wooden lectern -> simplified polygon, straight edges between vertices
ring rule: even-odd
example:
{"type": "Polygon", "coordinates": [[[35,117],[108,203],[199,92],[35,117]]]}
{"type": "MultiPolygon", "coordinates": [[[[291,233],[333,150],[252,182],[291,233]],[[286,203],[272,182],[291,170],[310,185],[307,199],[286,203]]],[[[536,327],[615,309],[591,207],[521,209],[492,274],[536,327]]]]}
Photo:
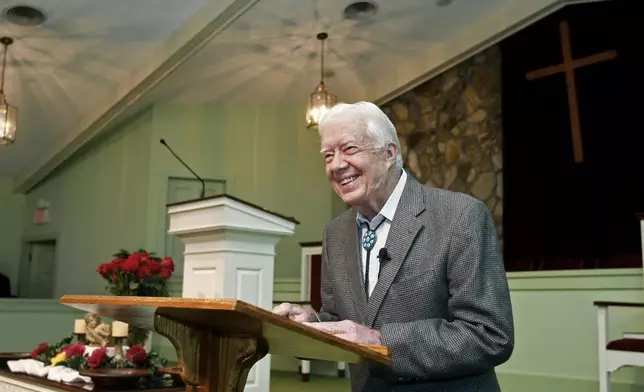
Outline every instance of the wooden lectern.
{"type": "Polygon", "coordinates": [[[390,365],[391,359],[389,348],[382,346],[369,346],[352,343],[241,301],[225,299],[208,299],[102,296],[63,296],[60,302],[78,309],[95,313],[139,327],[155,331],[170,340],[176,349],[182,378],[187,386],[187,391],[235,392],[244,390],[248,373],[252,366],[269,352],[282,355],[350,363],[367,362],[390,365]]]}

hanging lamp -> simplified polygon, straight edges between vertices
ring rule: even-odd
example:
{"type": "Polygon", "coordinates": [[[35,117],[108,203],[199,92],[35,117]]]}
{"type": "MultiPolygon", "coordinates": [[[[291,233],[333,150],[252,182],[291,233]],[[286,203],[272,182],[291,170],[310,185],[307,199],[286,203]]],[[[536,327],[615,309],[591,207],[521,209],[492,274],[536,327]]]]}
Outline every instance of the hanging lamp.
{"type": "Polygon", "coordinates": [[[321,77],[320,82],[313,92],[309,97],[308,105],[306,114],[307,128],[316,131],[321,118],[325,113],[337,103],[337,97],[334,95],[328,92],[324,83],[324,45],[325,41],[328,37],[328,33],[322,32],[317,35],[317,39],[321,42],[321,77]]]}
{"type": "Polygon", "coordinates": [[[18,110],[15,106],[11,106],[7,101],[6,96],[4,92],[5,76],[6,61],[8,46],[13,43],[13,39],[9,37],[0,37],[0,42],[4,47],[0,84],[0,145],[8,145],[14,143],[16,135],[18,114],[18,110]]]}

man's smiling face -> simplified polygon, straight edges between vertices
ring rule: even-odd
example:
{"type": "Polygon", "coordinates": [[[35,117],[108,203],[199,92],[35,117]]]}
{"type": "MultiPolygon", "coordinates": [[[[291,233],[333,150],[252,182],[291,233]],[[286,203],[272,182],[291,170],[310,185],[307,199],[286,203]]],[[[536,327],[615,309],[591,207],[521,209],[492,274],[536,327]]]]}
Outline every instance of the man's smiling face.
{"type": "MultiPolygon", "coordinates": [[[[369,205],[378,189],[384,179],[390,164],[380,151],[369,138],[365,131],[358,129],[353,129],[339,123],[333,123],[324,128],[321,137],[322,154],[325,160],[326,174],[334,190],[345,203],[353,207],[357,207],[369,205]]],[[[358,124],[349,124],[353,126],[358,124]]]]}

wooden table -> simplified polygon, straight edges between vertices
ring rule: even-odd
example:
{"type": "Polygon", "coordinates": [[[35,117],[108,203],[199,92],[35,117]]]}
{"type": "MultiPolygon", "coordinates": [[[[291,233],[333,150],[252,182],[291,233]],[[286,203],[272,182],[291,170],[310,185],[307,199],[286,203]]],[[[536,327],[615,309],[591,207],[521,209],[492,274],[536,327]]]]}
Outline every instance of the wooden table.
{"type": "Polygon", "coordinates": [[[382,346],[360,345],[331,335],[241,301],[226,299],[207,299],[111,296],[63,296],[60,302],[81,310],[92,312],[142,328],[153,330],[169,339],[176,350],[182,377],[189,392],[198,387],[200,391],[227,392],[243,391],[249,371],[254,364],[268,353],[308,359],[316,359],[351,363],[368,362],[387,366],[391,364],[390,348],[382,346]]]}

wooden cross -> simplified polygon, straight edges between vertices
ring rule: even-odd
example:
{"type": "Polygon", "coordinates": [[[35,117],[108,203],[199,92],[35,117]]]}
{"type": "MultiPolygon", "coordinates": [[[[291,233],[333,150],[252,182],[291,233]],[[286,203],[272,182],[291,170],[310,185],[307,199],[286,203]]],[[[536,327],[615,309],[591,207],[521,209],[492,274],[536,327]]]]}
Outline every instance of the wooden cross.
{"type": "Polygon", "coordinates": [[[526,75],[527,80],[531,81],[540,78],[559,73],[565,73],[568,99],[571,130],[573,145],[574,159],[577,164],[583,162],[583,154],[582,139],[580,127],[579,115],[574,73],[574,69],[601,62],[611,60],[617,57],[617,51],[613,50],[599,53],[579,59],[573,59],[572,56],[568,22],[563,20],[560,24],[560,37],[562,49],[563,63],[545,68],[529,72],[526,75]]]}

